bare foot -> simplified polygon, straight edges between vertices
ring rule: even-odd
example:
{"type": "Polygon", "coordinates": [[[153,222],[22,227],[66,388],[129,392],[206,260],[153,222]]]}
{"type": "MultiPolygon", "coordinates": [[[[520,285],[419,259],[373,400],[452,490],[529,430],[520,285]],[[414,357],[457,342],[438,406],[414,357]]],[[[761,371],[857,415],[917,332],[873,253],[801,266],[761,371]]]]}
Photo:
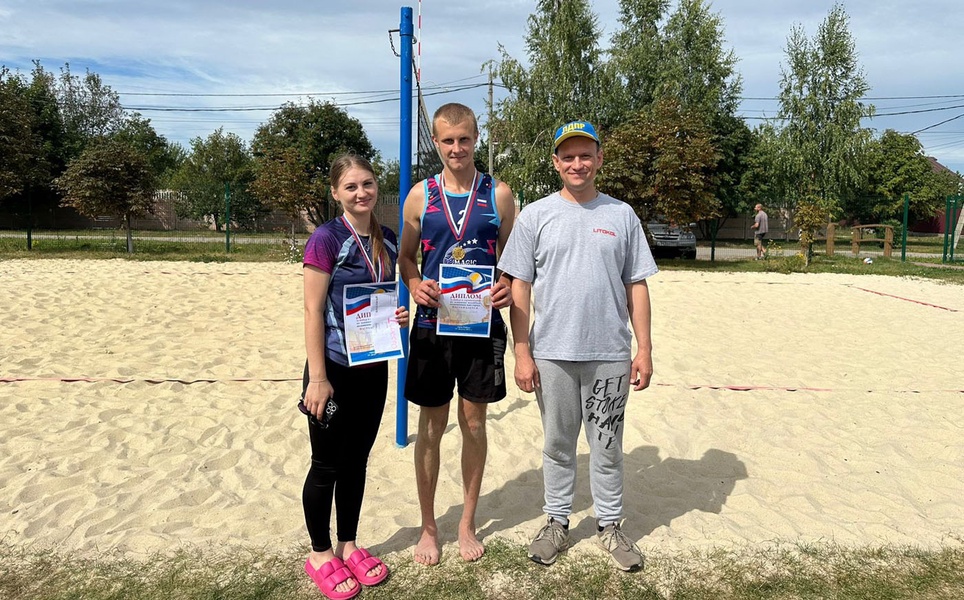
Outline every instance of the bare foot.
{"type": "Polygon", "coordinates": [[[475,532],[471,529],[460,531],[459,538],[459,544],[460,554],[463,559],[468,562],[476,561],[483,556],[485,549],[484,545],[478,539],[475,532]]]}
{"type": "Polygon", "coordinates": [[[414,553],[414,560],[418,563],[430,566],[438,564],[440,559],[440,551],[438,543],[437,533],[433,533],[423,530],[420,539],[415,548],[414,553]]]}

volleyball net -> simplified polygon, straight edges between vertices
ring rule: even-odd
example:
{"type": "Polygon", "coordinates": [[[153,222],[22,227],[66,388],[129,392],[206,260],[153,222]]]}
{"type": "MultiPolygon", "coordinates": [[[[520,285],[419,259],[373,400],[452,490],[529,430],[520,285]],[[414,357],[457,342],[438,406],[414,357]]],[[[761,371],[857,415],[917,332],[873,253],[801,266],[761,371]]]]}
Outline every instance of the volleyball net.
{"type": "Polygon", "coordinates": [[[443,167],[442,160],[432,139],[432,126],[431,117],[425,104],[421,91],[420,82],[416,78],[417,94],[417,139],[414,171],[412,179],[416,182],[441,172],[443,167]]]}

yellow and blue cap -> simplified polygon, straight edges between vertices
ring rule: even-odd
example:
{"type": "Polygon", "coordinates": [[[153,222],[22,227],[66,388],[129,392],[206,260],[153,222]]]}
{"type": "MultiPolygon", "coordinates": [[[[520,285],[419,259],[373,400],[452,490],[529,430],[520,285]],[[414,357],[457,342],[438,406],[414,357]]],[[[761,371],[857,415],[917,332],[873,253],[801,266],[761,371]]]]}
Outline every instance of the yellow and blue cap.
{"type": "Polygon", "coordinates": [[[600,140],[593,125],[586,121],[573,121],[562,126],[557,129],[554,138],[554,149],[557,149],[562,142],[573,137],[585,137],[593,140],[599,144],[600,140]]]}

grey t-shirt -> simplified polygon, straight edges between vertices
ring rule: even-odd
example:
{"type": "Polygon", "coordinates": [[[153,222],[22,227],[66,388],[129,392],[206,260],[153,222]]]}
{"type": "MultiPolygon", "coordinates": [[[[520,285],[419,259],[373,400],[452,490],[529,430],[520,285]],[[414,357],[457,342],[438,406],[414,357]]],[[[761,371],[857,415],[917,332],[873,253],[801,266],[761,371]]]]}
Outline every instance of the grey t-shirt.
{"type": "Polygon", "coordinates": [[[768,215],[762,209],[755,215],[755,224],[759,226],[754,229],[754,234],[757,235],[764,234],[768,233],[768,215]]]}
{"type": "Polygon", "coordinates": [[[625,285],[643,280],[658,272],[638,217],[629,205],[604,194],[589,202],[580,204],[566,200],[557,192],[525,207],[518,217],[498,265],[499,269],[532,285],[534,300],[534,324],[529,336],[533,358],[568,361],[625,360],[630,358],[632,341],[625,285]]]}

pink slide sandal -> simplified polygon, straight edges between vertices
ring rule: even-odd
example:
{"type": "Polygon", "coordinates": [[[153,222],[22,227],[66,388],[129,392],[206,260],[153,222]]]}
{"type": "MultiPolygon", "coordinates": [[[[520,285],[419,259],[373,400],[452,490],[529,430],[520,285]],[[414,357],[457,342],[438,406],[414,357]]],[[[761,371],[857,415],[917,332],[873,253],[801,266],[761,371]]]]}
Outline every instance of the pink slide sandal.
{"type": "Polygon", "coordinates": [[[355,587],[346,592],[335,591],[337,587],[346,581],[355,579],[341,559],[335,557],[316,570],[307,559],[304,569],[326,597],[332,600],[347,600],[354,597],[360,592],[361,588],[357,581],[355,587]]]}
{"type": "Polygon", "coordinates": [[[381,560],[373,556],[365,548],[359,548],[348,557],[346,563],[352,574],[360,583],[366,586],[373,586],[378,584],[385,580],[388,575],[388,568],[381,560]],[[369,577],[368,572],[380,565],[382,570],[377,576],[369,577]]]}

